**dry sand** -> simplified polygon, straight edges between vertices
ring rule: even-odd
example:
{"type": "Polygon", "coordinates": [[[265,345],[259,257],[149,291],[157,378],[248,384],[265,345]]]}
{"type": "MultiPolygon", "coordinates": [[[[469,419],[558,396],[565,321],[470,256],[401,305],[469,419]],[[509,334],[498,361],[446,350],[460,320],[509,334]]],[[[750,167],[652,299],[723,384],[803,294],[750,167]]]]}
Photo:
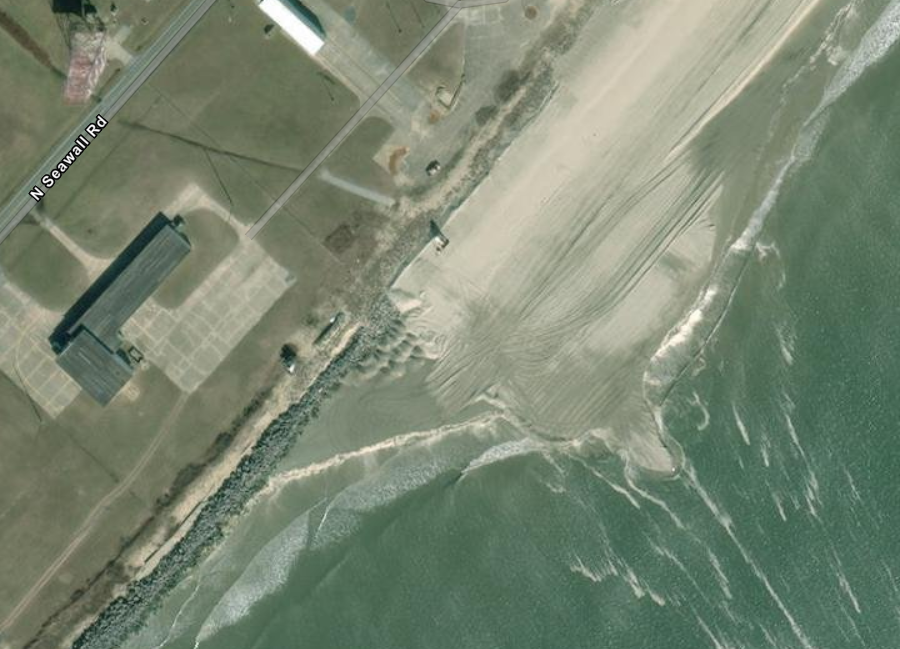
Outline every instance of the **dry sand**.
{"type": "Polygon", "coordinates": [[[616,4],[597,10],[580,41],[558,65],[561,87],[537,120],[526,129],[495,166],[490,176],[455,214],[444,230],[452,243],[441,255],[427,248],[396,282],[395,300],[410,313],[411,327],[433,338],[440,360],[429,381],[448,408],[460,408],[480,392],[491,391],[536,435],[619,451],[630,466],[668,473],[677,469],[677,460],[663,444],[643,393],[642,375],[650,357],[704,285],[713,259],[724,178],[722,171],[699,163],[691,145],[703,126],[739,94],[811,13],[818,0],[775,0],[763,7],[755,0],[682,0],[616,4]]]}
{"type": "MultiPolygon", "coordinates": [[[[463,408],[476,395],[487,392],[536,435],[619,452],[631,466],[670,474],[678,462],[663,444],[643,393],[643,371],[664,337],[694,301],[708,277],[717,241],[724,173],[699,162],[691,145],[707,124],[745,89],[813,10],[820,0],[773,0],[763,10],[755,0],[648,0],[600,6],[577,44],[556,64],[559,86],[551,101],[499,160],[474,194],[458,209],[444,229],[452,243],[441,255],[428,246],[398,279],[392,292],[398,305],[409,311],[410,326],[432,341],[439,360],[428,381],[447,407],[463,408]]],[[[177,507],[179,531],[171,540],[159,536],[130,555],[132,567],[146,573],[191,524],[196,506],[209,495],[242,457],[270,415],[283,409],[290,399],[282,392],[224,458],[177,507]]]]}

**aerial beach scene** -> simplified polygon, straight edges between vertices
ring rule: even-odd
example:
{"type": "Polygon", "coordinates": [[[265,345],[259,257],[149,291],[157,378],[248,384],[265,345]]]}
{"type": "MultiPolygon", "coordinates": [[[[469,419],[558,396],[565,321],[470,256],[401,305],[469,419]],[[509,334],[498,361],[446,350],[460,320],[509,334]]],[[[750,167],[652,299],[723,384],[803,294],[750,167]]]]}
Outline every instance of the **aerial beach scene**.
{"type": "Polygon", "coordinates": [[[10,131],[0,160],[0,648],[146,649],[328,647],[889,648],[900,635],[897,375],[899,148],[900,2],[889,0],[535,0],[477,1],[237,0],[75,2],[0,0],[0,107],[10,131]]]}

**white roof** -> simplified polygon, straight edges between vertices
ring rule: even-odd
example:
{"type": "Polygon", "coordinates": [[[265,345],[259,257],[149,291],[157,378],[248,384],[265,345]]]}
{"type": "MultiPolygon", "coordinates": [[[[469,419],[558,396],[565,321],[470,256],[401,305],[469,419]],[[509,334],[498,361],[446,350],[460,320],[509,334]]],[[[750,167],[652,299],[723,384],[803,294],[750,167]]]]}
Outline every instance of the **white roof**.
{"type": "Polygon", "coordinates": [[[315,55],[324,44],[324,40],[317,30],[291,0],[261,0],[259,4],[260,9],[265,13],[277,24],[296,42],[311,55],[315,55]]]}

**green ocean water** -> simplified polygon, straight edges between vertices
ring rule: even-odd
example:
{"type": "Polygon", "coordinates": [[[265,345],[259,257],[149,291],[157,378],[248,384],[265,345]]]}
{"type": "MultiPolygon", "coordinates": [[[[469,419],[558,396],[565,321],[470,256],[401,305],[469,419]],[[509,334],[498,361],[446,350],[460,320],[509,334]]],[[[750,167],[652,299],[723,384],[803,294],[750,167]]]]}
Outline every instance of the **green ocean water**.
{"type": "Polygon", "coordinates": [[[327,404],[320,419],[305,433],[279,475],[218,549],[177,589],[129,647],[278,648],[289,647],[570,648],[887,648],[900,646],[900,351],[900,92],[895,85],[900,71],[900,9],[893,3],[867,42],[877,56],[861,47],[837,76],[825,107],[801,134],[799,161],[789,166],[743,256],[722,278],[730,299],[726,313],[700,354],[672,387],[661,414],[667,430],[683,449],[684,467],[675,479],[663,480],[626,471],[617,457],[586,456],[524,436],[487,394],[461,412],[448,412],[429,394],[424,378],[432,368],[415,335],[399,325],[390,344],[327,404]]]}

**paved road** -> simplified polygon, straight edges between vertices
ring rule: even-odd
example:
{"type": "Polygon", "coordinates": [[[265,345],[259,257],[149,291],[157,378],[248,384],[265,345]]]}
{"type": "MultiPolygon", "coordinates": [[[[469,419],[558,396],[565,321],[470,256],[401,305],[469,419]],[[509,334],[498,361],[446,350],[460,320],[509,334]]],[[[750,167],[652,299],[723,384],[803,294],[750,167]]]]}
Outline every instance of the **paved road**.
{"type": "Polygon", "coordinates": [[[0,243],[7,238],[14,228],[24,219],[37,203],[27,194],[39,181],[40,177],[59,162],[70,149],[75,138],[84,132],[86,125],[95,119],[98,113],[108,120],[115,115],[175,48],[185,36],[217,0],[191,0],[147,50],[133,60],[100,103],[93,109],[91,115],[82,122],[53,149],[34,174],[0,211],[0,243]]]}
{"type": "Polygon", "coordinates": [[[426,35],[400,64],[368,99],[304,170],[300,175],[254,224],[247,233],[250,238],[254,238],[268,222],[299,189],[350,134],[394,84],[426,50],[462,9],[462,2],[455,2],[441,19],[426,35]]]}
{"type": "Polygon", "coordinates": [[[503,4],[508,0],[426,0],[431,3],[447,6],[449,10],[442,18],[425,36],[410,53],[369,98],[304,170],[300,175],[269,208],[248,231],[247,236],[254,238],[268,222],[341,144],[387,92],[415,62],[450,23],[462,9],[493,4],[503,4]]]}

